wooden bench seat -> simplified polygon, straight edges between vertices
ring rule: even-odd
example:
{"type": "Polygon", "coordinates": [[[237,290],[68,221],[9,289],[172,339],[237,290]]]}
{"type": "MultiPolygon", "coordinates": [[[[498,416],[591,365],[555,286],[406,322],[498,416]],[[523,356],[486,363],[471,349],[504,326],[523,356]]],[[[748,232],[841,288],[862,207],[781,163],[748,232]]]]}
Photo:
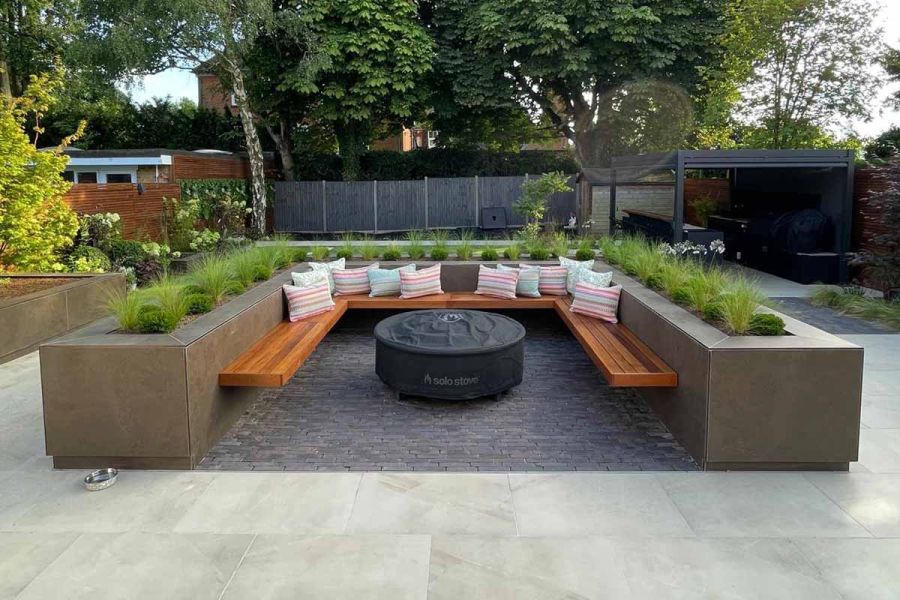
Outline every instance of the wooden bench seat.
{"type": "Polygon", "coordinates": [[[602,373],[611,387],[676,387],[678,378],[676,373],[630,330],[625,325],[609,323],[569,311],[571,298],[562,298],[557,301],[556,309],[559,316],[582,345],[586,353],[602,373]]]}
{"type": "Polygon", "coordinates": [[[573,313],[569,309],[571,301],[568,297],[547,296],[532,298],[503,299],[462,292],[407,299],[396,297],[340,296],[335,298],[335,310],[296,322],[282,322],[231,363],[219,375],[219,386],[278,387],[284,386],[348,309],[416,310],[448,308],[498,310],[525,309],[554,309],[602,373],[611,387],[677,387],[677,375],[624,325],[608,323],[573,313]]]}

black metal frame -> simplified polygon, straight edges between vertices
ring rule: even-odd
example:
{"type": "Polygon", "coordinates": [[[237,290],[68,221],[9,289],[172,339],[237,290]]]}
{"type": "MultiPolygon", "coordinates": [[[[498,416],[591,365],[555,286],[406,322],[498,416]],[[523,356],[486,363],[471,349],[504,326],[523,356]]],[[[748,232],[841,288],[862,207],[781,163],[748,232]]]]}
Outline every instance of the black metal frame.
{"type": "Polygon", "coordinates": [[[675,173],[675,193],[672,224],[674,242],[683,241],[684,211],[684,191],[685,171],[689,169],[725,169],[732,170],[752,168],[834,168],[845,169],[845,187],[842,205],[845,216],[845,226],[841,228],[841,237],[839,241],[839,253],[844,254],[850,251],[852,226],[853,188],[855,153],[851,150],[680,150],[666,153],[655,153],[613,158],[611,165],[610,198],[610,229],[615,229],[617,172],[625,169],[650,171],[671,170],[675,173]]]}

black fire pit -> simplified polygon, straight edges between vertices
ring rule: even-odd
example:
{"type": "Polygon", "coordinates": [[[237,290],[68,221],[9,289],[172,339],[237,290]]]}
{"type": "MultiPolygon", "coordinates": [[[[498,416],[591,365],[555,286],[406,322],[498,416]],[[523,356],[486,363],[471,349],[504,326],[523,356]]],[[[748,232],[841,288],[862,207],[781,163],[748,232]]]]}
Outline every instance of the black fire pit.
{"type": "Polygon", "coordinates": [[[487,312],[463,310],[424,310],[402,313],[382,320],[375,328],[376,348],[376,372],[383,381],[403,395],[449,400],[464,400],[499,394],[521,383],[523,372],[523,342],[525,331],[523,326],[509,317],[487,312]]]}

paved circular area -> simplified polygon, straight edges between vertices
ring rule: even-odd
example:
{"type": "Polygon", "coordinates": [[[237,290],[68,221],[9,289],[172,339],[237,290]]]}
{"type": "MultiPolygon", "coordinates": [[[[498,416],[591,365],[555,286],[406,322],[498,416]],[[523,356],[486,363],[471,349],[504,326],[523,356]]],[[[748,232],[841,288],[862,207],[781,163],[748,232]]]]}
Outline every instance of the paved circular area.
{"type": "Polygon", "coordinates": [[[524,382],[498,401],[484,400],[461,402],[402,400],[375,375],[373,327],[386,313],[355,311],[344,317],[284,389],[266,391],[201,462],[200,469],[318,471],[465,471],[696,470],[696,465],[633,389],[609,388],[576,341],[551,311],[522,311],[508,314],[526,326],[524,382]]]}

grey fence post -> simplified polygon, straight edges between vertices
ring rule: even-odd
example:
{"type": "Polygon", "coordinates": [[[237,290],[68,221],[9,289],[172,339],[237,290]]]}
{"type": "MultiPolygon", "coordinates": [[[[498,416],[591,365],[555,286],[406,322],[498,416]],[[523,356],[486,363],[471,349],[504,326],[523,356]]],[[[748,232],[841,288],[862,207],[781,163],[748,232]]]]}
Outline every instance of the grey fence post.
{"type": "Polygon", "coordinates": [[[322,206],[323,228],[323,232],[327,233],[327,222],[326,199],[326,181],[322,179],[322,206]]]}
{"type": "Polygon", "coordinates": [[[475,224],[476,228],[479,227],[480,214],[479,205],[479,180],[477,174],[474,178],[475,188],[475,224]]]}
{"type": "Polygon", "coordinates": [[[428,182],[428,177],[425,177],[424,180],[425,202],[425,229],[428,229],[429,225],[429,205],[428,182]]]}
{"type": "Polygon", "coordinates": [[[374,225],[374,232],[377,233],[378,231],[378,203],[377,180],[373,180],[373,203],[374,225]]]}

